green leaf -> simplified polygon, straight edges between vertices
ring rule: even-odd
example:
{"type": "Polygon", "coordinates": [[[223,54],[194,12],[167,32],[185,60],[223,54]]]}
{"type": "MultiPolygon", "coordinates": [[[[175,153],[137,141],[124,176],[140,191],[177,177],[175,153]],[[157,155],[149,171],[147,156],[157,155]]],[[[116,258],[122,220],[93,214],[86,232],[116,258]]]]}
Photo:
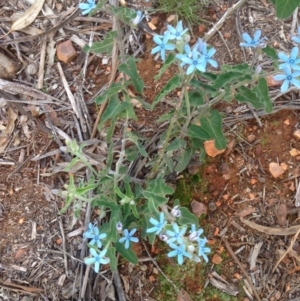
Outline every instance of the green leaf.
{"type": "Polygon", "coordinates": [[[117,264],[116,253],[116,249],[113,247],[109,247],[107,250],[106,256],[110,259],[110,267],[112,271],[116,271],[117,269],[117,264]]]}
{"type": "Polygon", "coordinates": [[[202,142],[206,141],[211,139],[211,137],[204,129],[197,125],[191,124],[188,129],[188,136],[191,138],[196,138],[202,140],[202,142]]]}
{"type": "Polygon", "coordinates": [[[177,88],[181,86],[182,82],[181,78],[179,75],[175,75],[174,77],[169,80],[169,81],[162,89],[158,94],[154,100],[152,106],[153,109],[157,103],[164,98],[164,97],[177,88]]]}
{"type": "Polygon", "coordinates": [[[96,8],[97,9],[99,9],[100,10],[107,1],[108,0],[101,0],[97,3],[96,8]]]}
{"type": "Polygon", "coordinates": [[[126,159],[131,162],[137,159],[137,158],[140,153],[136,145],[134,145],[130,147],[125,149],[125,151],[126,159]]]}
{"type": "Polygon", "coordinates": [[[276,51],[272,46],[271,48],[268,44],[265,48],[262,48],[262,51],[268,56],[275,61],[279,60],[278,59],[278,56],[276,51]]]}
{"type": "MultiPolygon", "coordinates": [[[[193,92],[188,92],[189,101],[191,106],[197,106],[202,105],[204,104],[204,100],[203,95],[200,91],[191,91],[193,92]]],[[[207,89],[206,91],[208,92],[207,89]]]]}
{"type": "Polygon", "coordinates": [[[276,4],[276,0],[269,0],[274,4],[276,4]]]}
{"type": "MultiPolygon", "coordinates": [[[[204,91],[208,93],[213,93],[217,91],[217,90],[210,85],[202,82],[193,78],[192,80],[191,78],[190,84],[192,87],[199,88],[203,88],[202,91],[204,91]]],[[[198,93],[200,92],[198,91],[197,91],[198,93]]]]}
{"type": "Polygon", "coordinates": [[[131,9],[128,8],[124,6],[116,8],[112,6],[110,6],[110,8],[114,16],[118,19],[122,21],[126,24],[129,25],[131,25],[131,21],[136,17],[136,13],[135,10],[131,9]]]}
{"type": "Polygon", "coordinates": [[[122,102],[119,100],[117,95],[113,95],[108,103],[107,107],[102,116],[100,124],[97,126],[100,128],[104,122],[108,120],[108,119],[115,118],[130,105],[126,102],[122,102]]]}
{"type": "Polygon", "coordinates": [[[138,135],[132,132],[127,132],[128,137],[130,141],[131,141],[137,146],[140,153],[143,157],[148,157],[148,154],[142,145],[140,141],[142,139],[138,137],[138,135]]]}
{"type": "Polygon", "coordinates": [[[195,224],[196,227],[200,227],[199,226],[198,218],[193,214],[188,209],[184,207],[180,207],[181,216],[179,217],[178,222],[182,225],[186,225],[195,224]]]}
{"type": "Polygon", "coordinates": [[[300,0],[276,0],[275,6],[276,8],[276,16],[281,19],[284,19],[290,16],[294,11],[300,4],[300,0]]]}
{"type": "Polygon", "coordinates": [[[243,73],[247,70],[249,70],[249,65],[246,63],[241,63],[243,64],[233,65],[222,65],[221,70],[224,71],[228,72],[231,71],[238,71],[243,73]]]}
{"type": "Polygon", "coordinates": [[[259,78],[257,86],[255,86],[252,90],[260,100],[264,106],[264,108],[267,113],[271,113],[273,109],[273,106],[270,97],[269,98],[268,87],[267,82],[265,78],[259,78]]]}
{"type": "Polygon", "coordinates": [[[164,63],[160,69],[158,74],[155,76],[154,77],[155,80],[158,80],[167,69],[168,67],[172,65],[172,64],[175,60],[175,54],[171,52],[167,57],[164,63]]]}
{"type": "Polygon", "coordinates": [[[89,50],[90,52],[97,53],[101,53],[106,52],[104,53],[110,54],[112,51],[114,43],[114,41],[117,36],[117,32],[115,31],[110,31],[104,38],[101,42],[94,42],[91,47],[85,46],[83,50],[86,52],[86,50],[89,50]]]}
{"type": "Polygon", "coordinates": [[[106,101],[107,99],[116,94],[121,90],[124,88],[123,84],[120,82],[116,83],[112,83],[112,85],[110,87],[103,95],[96,97],[95,102],[98,106],[99,105],[106,101]]]}
{"type": "Polygon", "coordinates": [[[168,199],[167,200],[166,195],[171,195],[174,193],[174,189],[166,184],[164,178],[163,180],[162,174],[159,174],[157,178],[153,180],[152,179],[147,187],[147,188],[143,193],[144,197],[148,199],[148,200],[152,199],[155,203],[156,207],[157,207],[165,203],[167,203],[168,199]]]}
{"type": "Polygon", "coordinates": [[[181,172],[186,169],[191,159],[193,154],[194,154],[194,150],[190,147],[184,150],[185,151],[180,152],[178,156],[176,156],[176,161],[178,162],[175,168],[176,173],[177,172],[181,172]]]}
{"type": "Polygon", "coordinates": [[[144,83],[137,71],[135,60],[133,57],[130,57],[125,63],[119,66],[119,70],[122,72],[123,72],[130,77],[136,91],[140,94],[142,94],[143,93],[144,83]]]}
{"type": "Polygon", "coordinates": [[[121,256],[122,256],[130,262],[134,264],[136,264],[138,263],[138,259],[136,255],[130,248],[128,249],[126,249],[123,243],[116,242],[115,247],[116,247],[116,251],[119,252],[121,256]]]}
{"type": "Polygon", "coordinates": [[[222,120],[221,116],[219,112],[215,110],[210,111],[210,116],[204,116],[200,117],[201,128],[203,128],[211,137],[211,138],[215,139],[215,145],[217,149],[225,149],[226,147],[227,142],[222,130],[222,120]]]}
{"type": "MultiPolygon", "coordinates": [[[[219,74],[216,80],[215,81],[212,86],[217,89],[221,88],[222,87],[226,84],[231,82],[234,80],[238,80],[240,81],[241,76],[245,75],[241,72],[234,71],[230,71],[228,72],[219,74]]],[[[251,80],[251,77],[250,78],[251,80]]]]}
{"type": "Polygon", "coordinates": [[[117,204],[113,201],[103,195],[100,195],[98,199],[92,201],[92,207],[99,206],[97,207],[101,207],[110,208],[112,212],[118,212],[120,209],[119,205],[117,204]]]}
{"type": "Polygon", "coordinates": [[[264,107],[263,104],[259,98],[258,98],[256,93],[248,88],[244,86],[242,86],[238,89],[238,93],[235,97],[236,100],[242,103],[248,103],[252,105],[255,109],[260,109],[264,107]]]}
{"type": "Polygon", "coordinates": [[[142,232],[141,234],[143,239],[144,239],[148,236],[149,243],[152,244],[154,243],[156,236],[156,234],[154,233],[149,233],[145,232],[150,228],[154,226],[150,223],[150,218],[153,217],[153,216],[147,213],[143,216],[142,221],[142,232]]]}
{"type": "Polygon", "coordinates": [[[178,138],[175,138],[168,146],[166,151],[168,152],[171,151],[175,151],[179,149],[185,148],[186,144],[186,141],[182,139],[178,138]]]}

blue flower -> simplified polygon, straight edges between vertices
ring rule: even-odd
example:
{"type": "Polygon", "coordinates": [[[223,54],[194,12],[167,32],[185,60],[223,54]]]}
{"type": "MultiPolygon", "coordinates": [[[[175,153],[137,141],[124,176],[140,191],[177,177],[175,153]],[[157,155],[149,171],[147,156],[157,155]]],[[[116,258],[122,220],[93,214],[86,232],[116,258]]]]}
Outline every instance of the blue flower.
{"type": "Polygon", "coordinates": [[[263,42],[266,38],[265,37],[261,39],[260,38],[261,34],[261,30],[256,30],[254,34],[253,39],[252,39],[248,33],[243,33],[242,36],[244,40],[244,42],[241,42],[240,45],[242,47],[255,47],[253,48],[261,47],[264,45],[263,42]]]}
{"type": "Polygon", "coordinates": [[[197,49],[195,46],[192,51],[192,58],[191,58],[187,56],[179,58],[183,61],[181,62],[183,62],[189,65],[190,65],[187,69],[186,73],[187,75],[192,73],[195,69],[198,69],[200,71],[205,72],[205,67],[204,56],[201,56],[197,50],[197,49]]]}
{"type": "Polygon", "coordinates": [[[207,241],[207,239],[205,238],[203,239],[199,238],[197,239],[198,245],[198,256],[202,256],[206,262],[208,262],[208,258],[206,254],[207,252],[208,254],[211,250],[210,248],[205,246],[205,245],[207,241]]]}
{"type": "Polygon", "coordinates": [[[93,227],[93,231],[90,227],[90,225],[89,224],[89,229],[88,231],[84,233],[84,237],[92,239],[90,242],[91,245],[93,245],[97,244],[97,247],[100,248],[102,247],[101,239],[103,239],[108,235],[105,233],[99,234],[99,229],[97,227],[93,227]]]}
{"type": "Polygon", "coordinates": [[[180,230],[178,225],[176,224],[178,223],[173,223],[173,230],[175,231],[167,230],[166,233],[171,238],[167,240],[167,244],[172,243],[176,241],[180,244],[184,243],[182,238],[187,230],[186,227],[184,227],[180,230]]]}
{"type": "Polygon", "coordinates": [[[144,13],[143,15],[142,11],[136,11],[136,16],[135,18],[131,20],[132,24],[136,26],[137,25],[139,24],[144,17],[144,13]]]}
{"type": "Polygon", "coordinates": [[[169,39],[169,33],[165,33],[163,37],[163,39],[162,41],[158,35],[155,35],[153,39],[156,44],[158,44],[159,45],[152,49],[151,54],[154,54],[160,51],[160,54],[163,61],[165,60],[165,51],[168,50],[174,50],[175,48],[175,46],[171,44],[167,44],[167,43],[169,39]]]}
{"type": "Polygon", "coordinates": [[[170,33],[169,39],[171,40],[175,39],[177,40],[181,40],[183,35],[189,30],[187,29],[183,29],[182,22],[183,21],[179,21],[176,27],[177,28],[172,27],[171,25],[167,25],[168,32],[170,33]]]}
{"type": "MultiPolygon", "coordinates": [[[[183,54],[176,54],[176,58],[182,61],[182,58],[192,58],[192,51],[189,45],[190,44],[186,44],[185,43],[184,48],[185,53],[183,54]]],[[[186,65],[188,63],[182,62],[181,62],[180,66],[182,67],[186,65]]]]}
{"type": "Polygon", "coordinates": [[[196,226],[193,224],[192,223],[189,237],[190,242],[191,241],[196,241],[203,232],[203,229],[199,228],[201,229],[196,230],[196,226]]]}
{"type": "Polygon", "coordinates": [[[95,226],[91,223],[89,223],[88,225],[88,229],[85,233],[84,231],[83,237],[85,238],[89,236],[94,235],[94,229],[98,227],[95,226]]]}
{"type": "Polygon", "coordinates": [[[298,36],[294,36],[290,39],[293,41],[299,44],[300,44],[300,25],[298,28],[298,36]]]}
{"type": "Polygon", "coordinates": [[[197,42],[196,42],[194,47],[196,47],[198,52],[201,53],[202,53],[202,51],[204,44],[205,44],[207,43],[203,42],[201,38],[198,38],[197,42]]]}
{"type": "MultiPolygon", "coordinates": [[[[210,48],[208,52],[207,51],[207,45],[206,43],[202,43],[201,48],[201,52],[204,57],[204,61],[203,64],[205,69],[206,67],[207,62],[215,68],[219,67],[218,66],[218,63],[214,60],[211,59],[211,58],[215,53],[216,52],[215,48],[210,48]]],[[[199,47],[198,45],[197,50],[199,47]]]]}
{"type": "Polygon", "coordinates": [[[82,12],[82,16],[83,15],[90,13],[92,9],[93,10],[96,7],[95,0],[87,0],[88,3],[79,3],[79,9],[83,10],[82,12]]]}
{"type": "Polygon", "coordinates": [[[284,69],[285,66],[288,66],[295,70],[300,70],[300,66],[298,65],[296,65],[300,63],[300,58],[297,58],[299,49],[297,48],[299,47],[293,47],[289,58],[286,54],[282,53],[284,52],[279,52],[278,55],[279,59],[284,62],[285,63],[283,63],[279,65],[279,69],[284,69]]]}
{"type": "Polygon", "coordinates": [[[284,69],[285,74],[279,74],[274,76],[274,79],[278,81],[284,80],[284,81],[281,87],[281,92],[283,93],[287,91],[289,87],[290,83],[298,88],[300,88],[300,80],[295,79],[300,76],[300,71],[295,71],[293,74],[290,67],[289,66],[285,66],[284,69]]]}
{"type": "Polygon", "coordinates": [[[138,242],[139,240],[138,238],[134,237],[133,238],[133,234],[138,230],[135,228],[133,228],[129,233],[127,229],[126,228],[123,232],[124,236],[123,237],[119,239],[120,244],[121,243],[125,242],[125,248],[128,249],[130,245],[131,240],[133,242],[138,242]]]}
{"type": "Polygon", "coordinates": [[[162,230],[165,224],[166,224],[165,217],[163,212],[160,213],[159,221],[154,219],[155,218],[150,218],[150,223],[154,225],[155,226],[151,228],[146,231],[148,233],[156,232],[154,233],[159,234],[162,230]]]}
{"type": "Polygon", "coordinates": [[[176,245],[172,243],[168,245],[174,250],[168,253],[168,257],[173,257],[177,256],[178,264],[181,265],[182,265],[183,261],[183,256],[188,257],[186,258],[191,258],[192,256],[191,254],[185,251],[185,246],[186,245],[182,244],[179,246],[176,245]]]}
{"type": "Polygon", "coordinates": [[[95,272],[98,273],[100,268],[100,264],[105,264],[109,263],[109,259],[104,257],[107,251],[107,249],[102,250],[99,254],[95,249],[90,249],[90,252],[93,257],[91,258],[85,258],[84,260],[87,265],[90,265],[95,264],[95,272]]]}

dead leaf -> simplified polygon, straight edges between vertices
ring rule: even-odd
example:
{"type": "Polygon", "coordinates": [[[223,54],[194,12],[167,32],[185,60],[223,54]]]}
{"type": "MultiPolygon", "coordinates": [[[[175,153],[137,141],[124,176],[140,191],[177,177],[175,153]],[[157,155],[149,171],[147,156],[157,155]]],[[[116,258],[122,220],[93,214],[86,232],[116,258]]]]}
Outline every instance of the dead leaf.
{"type": "Polygon", "coordinates": [[[12,60],[7,56],[0,52],[0,78],[5,79],[13,79],[18,71],[20,70],[20,66],[14,61],[12,60]]]}
{"type": "Polygon", "coordinates": [[[56,126],[60,126],[61,124],[59,118],[57,116],[56,110],[55,112],[51,106],[46,104],[47,105],[44,105],[45,110],[48,112],[48,116],[52,123],[56,126]]]}
{"type": "Polygon", "coordinates": [[[193,301],[187,292],[183,289],[181,289],[177,296],[177,297],[176,301],[193,301]]]}
{"type": "Polygon", "coordinates": [[[2,137],[0,137],[0,155],[5,150],[10,140],[10,137],[13,133],[15,126],[15,122],[18,116],[18,115],[9,105],[8,112],[8,122],[4,133],[2,137]]]}
{"type": "Polygon", "coordinates": [[[215,145],[215,141],[213,140],[209,140],[204,142],[204,148],[208,156],[213,157],[215,157],[220,154],[224,152],[225,150],[226,149],[220,150],[218,150],[215,145]]]}
{"type": "Polygon", "coordinates": [[[11,27],[10,32],[22,29],[28,26],[35,20],[43,6],[45,0],[36,0],[22,16],[13,23],[11,27]]]}
{"type": "Polygon", "coordinates": [[[244,217],[251,214],[255,212],[255,208],[254,207],[250,207],[248,208],[247,208],[239,212],[236,212],[235,216],[240,217],[244,217]]]}
{"type": "Polygon", "coordinates": [[[216,264],[220,264],[222,262],[222,258],[217,254],[215,254],[212,259],[212,263],[216,264]]]}

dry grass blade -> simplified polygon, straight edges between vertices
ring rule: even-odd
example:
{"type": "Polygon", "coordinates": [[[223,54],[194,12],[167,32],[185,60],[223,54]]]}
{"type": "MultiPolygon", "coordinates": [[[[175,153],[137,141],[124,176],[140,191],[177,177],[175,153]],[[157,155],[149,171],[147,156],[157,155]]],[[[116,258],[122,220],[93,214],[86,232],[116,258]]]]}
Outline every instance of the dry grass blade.
{"type": "Polygon", "coordinates": [[[250,221],[245,219],[241,217],[240,219],[243,223],[247,225],[251,228],[259,231],[269,235],[274,235],[283,236],[290,235],[294,234],[298,232],[300,228],[300,225],[291,227],[289,228],[274,228],[262,226],[250,221]]]}
{"type": "Polygon", "coordinates": [[[26,12],[12,24],[12,26],[10,30],[10,32],[22,29],[26,27],[32,23],[36,18],[41,10],[45,0],[36,0],[26,12]]]}
{"type": "Polygon", "coordinates": [[[272,275],[280,263],[286,255],[287,253],[291,251],[294,244],[299,235],[300,231],[300,227],[299,226],[297,233],[296,233],[291,241],[290,246],[288,248],[284,253],[279,259],[276,263],[273,269],[272,270],[272,275]]]}

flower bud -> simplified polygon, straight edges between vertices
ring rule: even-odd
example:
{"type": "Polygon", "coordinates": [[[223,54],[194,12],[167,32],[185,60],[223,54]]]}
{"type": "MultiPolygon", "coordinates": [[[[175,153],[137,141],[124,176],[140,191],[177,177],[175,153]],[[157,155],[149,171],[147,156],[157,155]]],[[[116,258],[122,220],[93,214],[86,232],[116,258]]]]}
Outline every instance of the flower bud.
{"type": "Polygon", "coordinates": [[[187,249],[189,253],[193,253],[195,250],[195,246],[193,245],[188,245],[187,249]]]}
{"type": "Polygon", "coordinates": [[[174,207],[171,211],[172,216],[176,217],[180,217],[181,215],[181,211],[177,208],[179,208],[179,205],[178,205],[174,207]]]}
{"type": "Polygon", "coordinates": [[[160,232],[159,237],[162,241],[166,241],[165,242],[169,239],[167,235],[161,233],[160,232]]]}
{"type": "Polygon", "coordinates": [[[123,228],[123,226],[121,222],[119,221],[116,226],[117,231],[120,233],[122,232],[123,228]]]}
{"type": "Polygon", "coordinates": [[[198,237],[198,232],[197,231],[193,231],[189,236],[188,239],[191,241],[195,241],[198,237]]]}

